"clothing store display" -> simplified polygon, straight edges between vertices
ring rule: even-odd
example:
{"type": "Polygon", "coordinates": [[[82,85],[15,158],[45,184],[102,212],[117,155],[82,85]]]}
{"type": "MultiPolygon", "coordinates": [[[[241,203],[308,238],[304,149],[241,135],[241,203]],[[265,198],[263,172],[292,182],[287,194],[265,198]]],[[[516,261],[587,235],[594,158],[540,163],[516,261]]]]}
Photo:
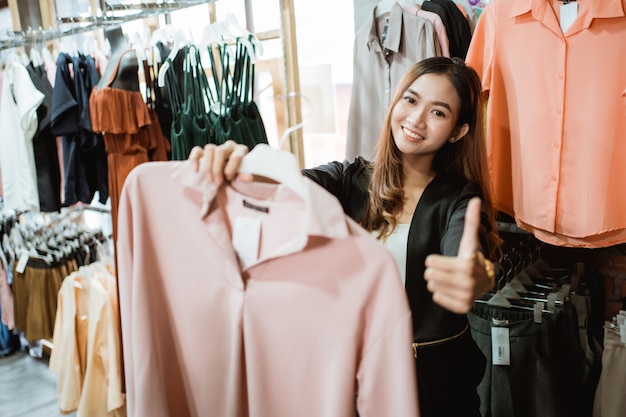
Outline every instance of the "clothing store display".
{"type": "MultiPolygon", "coordinates": [[[[416,379],[411,346],[411,315],[394,260],[374,238],[346,216],[338,202],[322,188],[280,163],[280,159],[268,158],[256,162],[265,168],[281,171],[297,185],[236,181],[218,188],[187,161],[154,162],[137,167],[126,179],[120,204],[118,243],[118,275],[128,410],[129,415],[171,416],[210,415],[247,416],[355,416],[355,409],[363,416],[417,415],[416,379]],[[197,317],[210,317],[200,324],[197,317]]],[[[256,148],[243,159],[254,158],[256,148]]]]}
{"type": "Polygon", "coordinates": [[[37,176],[37,186],[40,210],[44,212],[54,212],[59,210],[61,206],[60,184],[60,172],[57,142],[51,130],[51,120],[53,88],[49,81],[47,73],[43,65],[34,66],[32,62],[25,66],[36,88],[44,95],[44,101],[37,107],[38,127],[33,139],[33,146],[35,165],[37,176]]]}
{"type": "MultiPolygon", "coordinates": [[[[406,292],[411,307],[413,324],[413,342],[417,344],[416,362],[419,388],[420,406],[423,414],[430,412],[440,415],[454,415],[478,409],[478,397],[476,390],[484,372],[485,358],[468,333],[468,320],[466,315],[453,313],[434,302],[423,278],[426,254],[437,253],[450,256],[456,256],[463,229],[465,210],[468,201],[479,194],[478,188],[462,178],[442,174],[436,176],[425,189],[415,210],[410,227],[406,258],[406,292]],[[441,216],[442,211],[450,216],[441,216]]],[[[336,162],[303,171],[304,175],[312,179],[334,194],[347,214],[358,222],[363,215],[369,197],[367,188],[371,177],[370,165],[362,158],[357,158],[352,162],[336,162]],[[341,194],[332,190],[342,190],[341,194]]]]}
{"type": "Polygon", "coordinates": [[[424,10],[415,6],[405,5],[404,7],[404,11],[411,14],[424,18],[430,21],[433,25],[441,50],[441,56],[450,57],[449,42],[448,37],[445,26],[440,16],[436,13],[424,10]]]}
{"type": "Polygon", "coordinates": [[[91,124],[89,102],[92,89],[99,82],[99,76],[96,70],[94,61],[91,56],[81,54],[74,56],[63,52],[58,55],[56,63],[57,69],[52,98],[52,116],[51,123],[52,133],[57,136],[62,136],[62,149],[65,187],[63,200],[65,205],[72,205],[80,202],[90,204],[97,191],[99,196],[98,201],[104,205],[109,197],[107,163],[107,154],[102,136],[94,131],[91,124]]]}
{"type": "Polygon", "coordinates": [[[37,109],[44,99],[44,95],[36,88],[25,66],[16,61],[10,61],[5,68],[0,99],[2,110],[0,114],[0,125],[2,129],[0,136],[0,166],[2,170],[3,196],[4,208],[8,210],[24,210],[39,211],[39,199],[37,187],[37,176],[33,146],[33,138],[37,131],[38,124],[37,109]]]}
{"type": "Polygon", "coordinates": [[[602,355],[602,370],[595,394],[595,398],[593,410],[593,417],[599,417],[620,416],[626,414],[626,399],[623,395],[623,388],[626,383],[626,343],[624,343],[619,328],[612,327],[610,322],[606,322],[604,329],[604,336],[603,343],[604,349],[602,355]]]}
{"type": "Polygon", "coordinates": [[[424,1],[421,6],[422,10],[433,12],[440,16],[445,26],[449,41],[450,56],[453,57],[465,58],[472,36],[472,32],[469,24],[468,19],[452,0],[432,0],[428,1],[424,1]]]}
{"type": "Polygon", "coordinates": [[[21,19],[0,40],[0,417],[65,415],[81,417],[626,417],[626,329],[604,316],[626,306],[626,169],[626,0],[376,0],[361,4],[324,7],[326,22],[313,16],[323,4],[293,5],[317,26],[298,25],[298,49],[284,8],[275,15],[279,30],[256,21],[247,0],[243,26],[217,0],[172,2],[105,2],[84,15],[76,3],[27,6],[13,0],[6,8],[21,19]],[[384,119],[402,77],[419,61],[433,56],[458,57],[477,72],[485,95],[485,139],[501,252],[482,239],[495,238],[485,206],[481,210],[476,251],[492,248],[487,275],[494,287],[475,300],[469,312],[457,315],[434,301],[424,276],[428,255],[458,256],[468,202],[481,195],[479,187],[460,176],[439,171],[418,197],[412,218],[394,226],[385,238],[360,226],[371,201],[369,188],[384,119]],[[193,146],[219,145],[230,139],[248,147],[238,172],[255,176],[216,183],[188,159],[193,146]],[[299,128],[305,147],[282,141],[299,128]],[[104,230],[91,227],[97,210],[104,215],[104,230]],[[247,29],[264,26],[258,38],[247,29]],[[54,28],[31,29],[55,20],[54,28]],[[265,125],[260,109],[273,117],[265,125]]]}
{"type": "Polygon", "coordinates": [[[191,43],[183,47],[173,56],[166,57],[167,68],[162,75],[172,113],[172,118],[170,139],[172,146],[171,160],[185,160],[194,146],[202,147],[208,143],[221,144],[228,140],[246,144],[250,149],[259,143],[268,144],[266,130],[258,108],[253,99],[255,65],[252,59],[254,47],[250,39],[244,40],[238,36],[233,47],[222,42],[208,43],[207,50],[210,61],[211,78],[208,76],[201,59],[200,46],[191,43]]]}
{"type": "Polygon", "coordinates": [[[115,417],[122,417],[126,415],[124,408],[125,396],[122,390],[122,382],[120,358],[118,308],[114,270],[107,269],[106,263],[98,261],[74,271],[64,278],[58,293],[58,308],[55,322],[53,343],[54,348],[50,357],[50,369],[59,375],[57,386],[59,410],[64,414],[76,411],[78,417],[106,416],[115,417]]]}
{"type": "Polygon", "coordinates": [[[358,156],[372,160],[383,122],[383,117],[399,80],[412,65],[424,58],[442,55],[441,49],[432,23],[427,19],[404,12],[401,4],[395,3],[387,16],[377,18],[375,7],[371,12],[370,17],[357,31],[354,42],[353,57],[353,77],[346,142],[346,158],[350,160],[358,156]]]}
{"type": "Polygon", "coordinates": [[[608,0],[600,2],[571,2],[577,9],[577,15],[565,33],[561,29],[559,16],[563,2],[547,0],[497,0],[485,6],[477,24],[467,56],[467,63],[476,69],[489,96],[487,107],[487,137],[496,204],[499,210],[515,218],[519,227],[532,233],[542,241],[557,246],[596,248],[606,247],[626,242],[626,201],[623,191],[623,168],[626,164],[626,148],[623,144],[626,133],[626,4],[623,0],[608,0]]]}
{"type": "Polygon", "coordinates": [[[472,331],[472,335],[489,361],[485,375],[479,387],[481,402],[481,414],[497,417],[522,416],[534,415],[539,416],[583,416],[581,405],[581,395],[583,383],[581,349],[577,334],[571,333],[575,311],[569,305],[553,314],[544,314],[542,323],[538,324],[533,320],[533,311],[501,311],[504,309],[483,304],[477,304],[469,315],[472,331]],[[507,343],[510,347],[509,357],[511,363],[506,365],[492,364],[492,358],[498,353],[493,351],[493,328],[505,328],[508,333],[507,343]]]}
{"type": "Polygon", "coordinates": [[[125,180],[130,171],[140,164],[151,160],[151,156],[158,158],[166,158],[169,147],[169,143],[162,133],[156,113],[146,105],[143,97],[139,91],[122,89],[110,86],[118,72],[119,64],[126,54],[134,54],[134,50],[128,49],[116,62],[110,78],[103,88],[95,87],[89,97],[91,123],[95,132],[101,133],[107,150],[108,186],[111,199],[111,213],[114,241],[117,235],[117,214],[120,194],[125,180]]]}

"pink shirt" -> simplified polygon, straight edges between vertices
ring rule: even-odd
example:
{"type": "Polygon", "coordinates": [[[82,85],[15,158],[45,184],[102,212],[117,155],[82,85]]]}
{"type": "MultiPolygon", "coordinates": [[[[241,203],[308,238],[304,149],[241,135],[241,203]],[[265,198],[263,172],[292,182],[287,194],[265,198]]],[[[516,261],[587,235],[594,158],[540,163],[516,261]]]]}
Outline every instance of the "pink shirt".
{"type": "Polygon", "coordinates": [[[626,0],[614,0],[574,2],[578,9],[578,16],[564,35],[561,29],[557,12],[563,3],[556,0],[499,0],[485,6],[475,30],[466,60],[481,76],[484,89],[489,91],[487,114],[488,148],[498,208],[514,217],[520,227],[534,233],[540,240],[554,245],[591,248],[604,247],[626,242],[626,195],[624,188],[626,169],[626,0]]]}
{"type": "Polygon", "coordinates": [[[236,182],[218,189],[186,161],[149,162],[136,167],[127,178],[121,195],[117,247],[120,302],[128,413],[130,417],[163,416],[354,417],[355,404],[362,416],[418,416],[415,364],[411,347],[411,318],[408,303],[393,259],[380,243],[345,215],[337,200],[319,186],[302,176],[302,196],[284,185],[236,182]],[[241,249],[239,259],[247,259],[249,266],[241,269],[230,233],[259,248],[250,259],[241,249]]]}

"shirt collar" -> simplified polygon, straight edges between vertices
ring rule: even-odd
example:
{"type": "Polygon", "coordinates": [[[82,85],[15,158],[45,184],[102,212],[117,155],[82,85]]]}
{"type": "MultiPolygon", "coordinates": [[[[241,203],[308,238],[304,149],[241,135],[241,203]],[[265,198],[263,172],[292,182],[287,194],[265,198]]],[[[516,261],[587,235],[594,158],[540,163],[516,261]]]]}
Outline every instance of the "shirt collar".
{"type": "Polygon", "coordinates": [[[392,7],[387,18],[389,19],[388,30],[386,37],[385,45],[382,45],[382,40],[378,33],[378,28],[376,16],[376,8],[373,8],[368,21],[370,28],[368,40],[368,49],[380,50],[382,48],[397,53],[399,50],[402,34],[403,12],[402,6],[396,2],[392,7]]]}
{"type": "MultiPolygon", "coordinates": [[[[272,200],[281,200],[290,198],[303,200],[306,207],[306,214],[305,218],[307,235],[325,237],[331,239],[348,237],[349,231],[344,212],[338,200],[319,185],[307,178],[303,177],[302,182],[304,188],[303,197],[281,184],[269,185],[265,183],[245,182],[235,179],[232,184],[239,192],[259,194],[271,195],[272,200]],[[268,192],[268,187],[272,188],[272,192],[268,192]]],[[[207,178],[205,174],[195,172],[193,165],[188,161],[184,161],[174,169],[173,177],[184,185],[183,186],[196,191],[202,195],[202,200],[199,215],[204,218],[219,207],[212,202],[216,199],[219,188],[207,178]]],[[[229,185],[225,182],[222,187],[229,185]]],[[[297,175],[301,175],[298,171],[297,175]]]]}
{"type": "MultiPolygon", "coordinates": [[[[622,17],[626,16],[626,5],[623,0],[605,0],[599,1],[586,2],[588,5],[583,9],[585,13],[586,28],[594,18],[609,18],[622,17]]],[[[521,16],[531,11],[533,16],[536,20],[543,21],[549,7],[548,0],[514,0],[511,10],[511,17],[521,16]]]]}

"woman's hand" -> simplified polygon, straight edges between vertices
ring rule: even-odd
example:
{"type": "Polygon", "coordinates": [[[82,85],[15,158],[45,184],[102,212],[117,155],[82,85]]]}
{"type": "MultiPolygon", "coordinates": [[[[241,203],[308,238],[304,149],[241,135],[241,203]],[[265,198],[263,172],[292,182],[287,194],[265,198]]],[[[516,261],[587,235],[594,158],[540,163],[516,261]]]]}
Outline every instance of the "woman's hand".
{"type": "Polygon", "coordinates": [[[494,283],[493,266],[478,249],[478,233],[480,222],[480,199],[476,197],[469,201],[465,217],[464,229],[459,248],[458,255],[454,257],[433,254],[428,256],[425,261],[426,269],[423,276],[427,282],[427,289],[433,293],[433,301],[453,312],[461,314],[469,312],[474,304],[474,300],[480,297],[492,288],[494,283]]]}
{"type": "MultiPolygon", "coordinates": [[[[198,146],[193,147],[189,155],[188,159],[194,166],[195,172],[205,172],[211,181],[219,186],[224,180],[231,181],[236,177],[243,158],[250,150],[244,145],[238,144],[230,139],[221,145],[207,144],[202,148],[198,146]]],[[[252,180],[252,174],[239,174],[239,177],[244,180],[252,180]]]]}

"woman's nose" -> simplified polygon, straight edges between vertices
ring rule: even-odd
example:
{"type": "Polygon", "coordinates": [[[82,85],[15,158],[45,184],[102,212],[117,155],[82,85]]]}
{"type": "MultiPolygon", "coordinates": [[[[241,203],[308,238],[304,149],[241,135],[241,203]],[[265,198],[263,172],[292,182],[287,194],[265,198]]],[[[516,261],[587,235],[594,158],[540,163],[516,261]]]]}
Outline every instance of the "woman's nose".
{"type": "Polygon", "coordinates": [[[407,121],[413,125],[417,126],[423,122],[423,114],[421,110],[417,109],[408,114],[407,119],[407,121]]]}

